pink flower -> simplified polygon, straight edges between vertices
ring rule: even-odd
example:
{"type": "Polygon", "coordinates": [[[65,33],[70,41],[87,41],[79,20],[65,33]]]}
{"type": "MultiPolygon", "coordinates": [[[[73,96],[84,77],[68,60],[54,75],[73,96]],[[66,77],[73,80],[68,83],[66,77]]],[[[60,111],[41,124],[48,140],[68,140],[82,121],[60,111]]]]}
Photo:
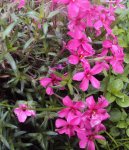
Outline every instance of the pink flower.
{"type": "Polygon", "coordinates": [[[80,85],[80,89],[83,91],[86,91],[87,90],[89,85],[89,81],[90,81],[93,87],[99,89],[100,87],[100,82],[93,76],[97,74],[98,74],[102,71],[102,67],[100,67],[100,66],[96,64],[92,69],[90,69],[90,65],[89,64],[87,68],[84,68],[86,69],[82,72],[79,72],[75,74],[74,73],[73,80],[80,81],[82,81],[80,85]]]}
{"type": "Polygon", "coordinates": [[[87,62],[88,61],[84,59],[89,56],[90,55],[92,54],[87,53],[87,51],[82,50],[84,49],[79,49],[75,52],[72,53],[74,54],[71,54],[68,58],[69,63],[75,65],[79,63],[80,62],[85,63],[83,62],[87,62]]]}
{"type": "Polygon", "coordinates": [[[52,86],[56,85],[54,86],[56,86],[60,84],[61,78],[52,73],[52,75],[51,73],[49,78],[47,77],[42,78],[40,79],[40,83],[45,89],[46,87],[46,92],[48,95],[52,95],[54,92],[52,86]]]}
{"type": "Polygon", "coordinates": [[[70,137],[74,135],[75,135],[75,131],[78,131],[80,129],[77,127],[79,123],[79,121],[76,117],[71,114],[69,114],[69,117],[68,115],[67,120],[59,119],[57,119],[55,124],[57,129],[58,128],[60,128],[55,130],[60,134],[64,134],[64,133],[68,135],[70,137]]]}
{"type": "Polygon", "coordinates": [[[59,117],[64,118],[62,117],[66,117],[66,118],[70,115],[68,114],[76,115],[80,114],[80,110],[84,109],[85,107],[84,103],[80,101],[76,102],[71,100],[69,96],[67,96],[63,98],[63,104],[67,107],[58,112],[59,117]]]}
{"type": "Polygon", "coordinates": [[[114,71],[115,72],[121,74],[124,72],[124,65],[123,67],[124,56],[123,52],[121,52],[116,54],[115,54],[110,61],[110,65],[111,64],[114,71]]]}
{"type": "Polygon", "coordinates": [[[94,96],[91,96],[86,99],[86,104],[88,108],[89,109],[85,112],[84,116],[85,115],[90,118],[90,123],[92,128],[93,127],[99,124],[104,120],[108,119],[110,117],[106,110],[107,109],[103,109],[109,105],[108,101],[102,96],[99,98],[98,99],[98,103],[95,103],[95,101],[93,97],[94,96]]]}
{"type": "Polygon", "coordinates": [[[95,146],[94,141],[95,139],[104,140],[106,139],[102,136],[98,134],[100,133],[98,132],[105,130],[105,128],[101,123],[98,127],[96,126],[97,127],[91,130],[84,130],[77,132],[77,135],[80,140],[79,144],[80,148],[87,148],[87,150],[95,150],[95,146]]]}
{"type": "Polygon", "coordinates": [[[24,122],[25,122],[28,116],[35,116],[36,114],[34,110],[29,109],[29,107],[25,104],[19,104],[19,107],[14,109],[14,112],[15,114],[18,118],[19,122],[23,123],[24,122]]]}
{"type": "Polygon", "coordinates": [[[25,0],[14,0],[14,2],[19,3],[18,8],[20,9],[25,6],[25,0]]]}
{"type": "Polygon", "coordinates": [[[86,35],[77,30],[75,31],[76,33],[70,31],[70,32],[67,33],[72,37],[74,38],[72,39],[68,42],[67,47],[70,51],[72,53],[74,53],[78,51],[79,48],[79,51],[84,51],[86,57],[87,56],[91,56],[95,53],[92,47],[88,42],[89,42],[89,40],[86,36],[86,35]]]}

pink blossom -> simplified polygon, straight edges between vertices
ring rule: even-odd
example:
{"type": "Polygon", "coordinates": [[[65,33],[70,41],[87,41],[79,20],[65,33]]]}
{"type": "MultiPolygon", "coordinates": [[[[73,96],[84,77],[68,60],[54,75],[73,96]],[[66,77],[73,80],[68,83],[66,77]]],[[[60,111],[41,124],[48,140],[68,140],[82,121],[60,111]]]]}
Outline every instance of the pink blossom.
{"type": "Polygon", "coordinates": [[[92,47],[88,42],[89,42],[89,40],[86,36],[86,35],[77,30],[76,29],[75,33],[70,31],[70,32],[67,33],[72,37],[74,38],[72,39],[67,43],[67,47],[70,52],[75,54],[76,52],[79,53],[84,53],[86,57],[87,56],[91,56],[95,53],[92,47]],[[78,50],[79,48],[79,52],[77,52],[78,50]]]}
{"type": "Polygon", "coordinates": [[[91,96],[86,99],[86,104],[88,108],[88,109],[85,113],[86,116],[90,118],[90,123],[92,128],[93,127],[101,123],[102,121],[107,119],[108,117],[109,119],[109,115],[106,110],[107,109],[103,109],[109,105],[108,101],[102,96],[99,98],[98,99],[98,103],[96,103],[93,97],[94,96],[91,96]]]}
{"type": "Polygon", "coordinates": [[[98,132],[105,130],[105,128],[101,123],[100,125],[95,127],[94,129],[90,130],[83,130],[81,131],[80,129],[78,133],[77,131],[77,135],[80,140],[79,144],[80,148],[87,148],[87,150],[95,150],[95,146],[94,141],[95,139],[104,140],[106,139],[102,136],[98,134],[100,133],[98,132]]]}
{"type": "Polygon", "coordinates": [[[18,3],[18,8],[20,9],[25,6],[25,0],[14,0],[14,2],[18,3]]]}
{"type": "Polygon", "coordinates": [[[85,107],[84,103],[80,101],[78,101],[76,102],[71,100],[69,96],[67,96],[63,98],[63,104],[67,107],[58,112],[59,117],[64,118],[62,117],[66,117],[66,118],[70,115],[68,114],[76,115],[80,114],[80,110],[84,109],[85,107]]]}
{"type": "Polygon", "coordinates": [[[75,135],[75,131],[78,131],[80,129],[76,126],[78,126],[79,122],[77,118],[71,114],[69,114],[67,118],[67,120],[61,119],[57,119],[55,124],[57,129],[55,130],[60,134],[64,134],[64,133],[68,135],[70,137],[74,135],[75,135]]]}
{"type": "Polygon", "coordinates": [[[30,109],[26,104],[19,104],[19,107],[14,109],[14,112],[15,114],[18,118],[19,122],[23,123],[24,122],[26,121],[27,117],[31,116],[35,116],[36,115],[35,111],[30,109]]]}
{"type": "Polygon", "coordinates": [[[118,54],[114,55],[110,61],[110,65],[111,64],[114,71],[115,72],[121,74],[124,72],[123,59],[124,61],[124,54],[122,53],[116,53],[118,54]]]}
{"type": "Polygon", "coordinates": [[[80,81],[82,81],[80,85],[80,89],[83,91],[86,91],[87,90],[89,85],[89,81],[90,81],[93,87],[99,89],[100,87],[100,82],[93,76],[97,74],[98,74],[102,71],[102,67],[100,67],[100,66],[96,64],[91,70],[90,65],[86,68],[85,69],[83,72],[79,72],[75,74],[74,73],[73,80],[80,81]]]}
{"type": "Polygon", "coordinates": [[[54,92],[52,86],[56,85],[54,86],[60,85],[60,81],[63,80],[61,78],[52,73],[51,75],[50,73],[50,77],[45,77],[40,79],[40,83],[42,87],[43,86],[45,89],[46,87],[46,92],[48,95],[52,95],[54,92]]]}

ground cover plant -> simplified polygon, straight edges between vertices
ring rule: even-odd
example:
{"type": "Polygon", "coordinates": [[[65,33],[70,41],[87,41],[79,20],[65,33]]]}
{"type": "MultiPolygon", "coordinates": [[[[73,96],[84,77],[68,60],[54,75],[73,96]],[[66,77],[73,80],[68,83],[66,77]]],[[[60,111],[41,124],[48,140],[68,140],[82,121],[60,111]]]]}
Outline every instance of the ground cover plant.
{"type": "Polygon", "coordinates": [[[0,3],[0,93],[0,150],[20,150],[24,148],[24,150],[76,150],[80,149],[91,150],[129,150],[129,123],[128,110],[129,104],[129,81],[128,77],[129,73],[129,54],[128,50],[129,44],[129,2],[120,0],[29,0],[2,0],[0,3]]]}

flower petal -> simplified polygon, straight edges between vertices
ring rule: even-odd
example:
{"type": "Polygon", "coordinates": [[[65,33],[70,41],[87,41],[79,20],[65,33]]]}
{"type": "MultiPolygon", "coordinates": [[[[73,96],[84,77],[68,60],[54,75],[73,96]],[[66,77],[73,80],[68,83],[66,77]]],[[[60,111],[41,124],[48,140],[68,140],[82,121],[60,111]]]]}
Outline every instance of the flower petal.
{"type": "Polygon", "coordinates": [[[93,87],[97,89],[101,88],[100,87],[100,81],[99,81],[93,76],[91,76],[90,79],[90,81],[93,87]]]}
{"type": "Polygon", "coordinates": [[[72,55],[71,54],[68,58],[69,63],[75,65],[79,63],[79,59],[78,56],[72,55]]]}
{"type": "Polygon", "coordinates": [[[40,80],[40,84],[44,87],[46,87],[50,82],[51,84],[52,79],[50,78],[43,78],[41,79],[40,80]]]}
{"type": "Polygon", "coordinates": [[[83,91],[86,91],[88,88],[89,84],[89,80],[87,78],[83,78],[83,79],[80,85],[80,89],[83,91]]]}
{"type": "Polygon", "coordinates": [[[64,126],[68,123],[64,120],[62,119],[57,119],[55,123],[56,128],[59,128],[64,126]]]}
{"type": "Polygon", "coordinates": [[[89,109],[93,109],[96,104],[93,96],[91,96],[87,98],[86,101],[86,107],[87,105],[89,109]]]}
{"type": "Polygon", "coordinates": [[[71,98],[69,96],[65,96],[63,99],[63,103],[64,105],[69,107],[73,106],[73,104],[71,98]]]}
{"type": "Polygon", "coordinates": [[[73,76],[73,80],[77,81],[81,81],[84,77],[84,72],[79,72],[77,73],[73,76]]]}

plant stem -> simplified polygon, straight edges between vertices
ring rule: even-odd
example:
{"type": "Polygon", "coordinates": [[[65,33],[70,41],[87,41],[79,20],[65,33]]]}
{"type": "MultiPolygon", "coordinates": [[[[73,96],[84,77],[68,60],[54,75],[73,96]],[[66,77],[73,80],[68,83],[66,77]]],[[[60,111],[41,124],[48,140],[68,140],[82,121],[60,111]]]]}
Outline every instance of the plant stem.
{"type": "Polygon", "coordinates": [[[117,146],[118,146],[117,142],[115,140],[108,132],[104,131],[108,136],[115,144],[117,146]]]}
{"type": "MultiPolygon", "coordinates": [[[[43,111],[57,111],[63,109],[65,107],[57,107],[53,108],[50,107],[46,108],[36,108],[32,110],[43,111]]],[[[16,107],[11,105],[0,103],[0,107],[1,106],[9,108],[14,108],[16,107]]]]}
{"type": "Polygon", "coordinates": [[[107,91],[108,85],[110,78],[111,72],[111,68],[110,68],[108,77],[107,77],[105,85],[104,91],[103,95],[105,96],[107,91]]]}

